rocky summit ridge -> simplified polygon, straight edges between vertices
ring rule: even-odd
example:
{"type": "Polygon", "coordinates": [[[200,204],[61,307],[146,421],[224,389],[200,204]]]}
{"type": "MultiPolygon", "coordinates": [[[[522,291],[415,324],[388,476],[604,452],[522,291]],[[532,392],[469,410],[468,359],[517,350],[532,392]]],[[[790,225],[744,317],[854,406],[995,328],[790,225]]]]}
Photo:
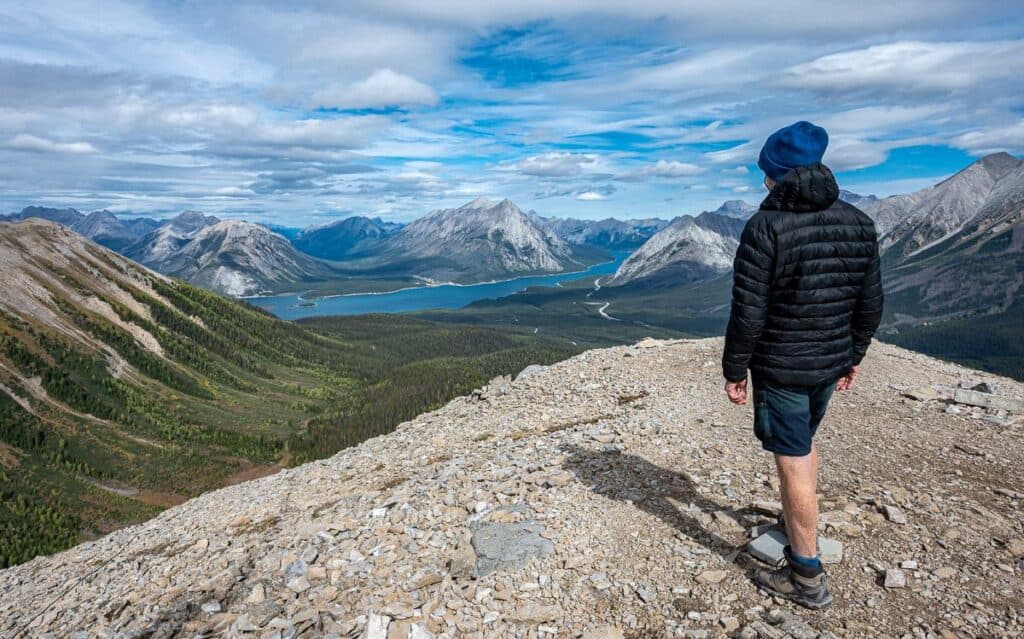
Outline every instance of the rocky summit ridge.
{"type": "Polygon", "coordinates": [[[525,369],[514,381],[505,378],[328,459],[209,493],[93,542],[0,572],[0,637],[364,637],[371,639],[447,637],[768,637],[1024,637],[1024,458],[1020,420],[1024,385],[877,342],[870,350],[855,390],[837,395],[820,432],[822,533],[844,544],[842,561],[830,567],[837,603],[825,612],[806,612],[760,594],[747,577],[755,562],[743,550],[751,526],[767,523],[777,508],[772,461],[751,436],[750,408],[728,405],[720,388],[720,339],[656,342],[591,351],[550,367],[525,369]]]}

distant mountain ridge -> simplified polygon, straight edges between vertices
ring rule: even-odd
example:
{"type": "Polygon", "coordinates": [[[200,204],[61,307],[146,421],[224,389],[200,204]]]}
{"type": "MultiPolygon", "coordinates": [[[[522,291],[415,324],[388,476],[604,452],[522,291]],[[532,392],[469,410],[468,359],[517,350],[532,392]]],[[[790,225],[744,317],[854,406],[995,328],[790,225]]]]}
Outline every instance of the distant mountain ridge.
{"type": "Polygon", "coordinates": [[[596,256],[566,242],[549,228],[526,215],[522,210],[508,199],[495,202],[483,197],[479,197],[457,208],[436,210],[408,224],[383,241],[373,257],[399,267],[411,274],[436,281],[469,282],[525,275],[579,270],[596,261],[596,256]]]}
{"type": "Polygon", "coordinates": [[[670,221],[656,218],[640,219],[626,219],[608,218],[601,220],[586,220],[570,218],[542,217],[531,211],[532,218],[548,227],[564,240],[573,244],[588,244],[612,250],[634,249],[640,246],[652,236],[670,223],[670,221]]]}
{"type": "Polygon", "coordinates": [[[99,210],[86,214],[72,208],[59,209],[39,206],[27,206],[17,213],[6,216],[0,216],[0,220],[15,221],[37,218],[60,223],[108,248],[120,251],[160,225],[161,221],[146,217],[119,217],[107,210],[99,210]]]}
{"type": "Polygon", "coordinates": [[[287,239],[262,225],[238,220],[223,220],[194,211],[187,211],[173,218],[124,250],[126,256],[158,271],[228,295],[245,296],[280,290],[280,287],[337,276],[328,265],[295,249],[287,239]]]}
{"type": "Polygon", "coordinates": [[[373,250],[385,239],[400,231],[403,225],[398,223],[385,221],[378,217],[352,216],[325,224],[304,228],[291,240],[294,246],[304,253],[328,260],[341,260],[357,254],[373,250]]]}

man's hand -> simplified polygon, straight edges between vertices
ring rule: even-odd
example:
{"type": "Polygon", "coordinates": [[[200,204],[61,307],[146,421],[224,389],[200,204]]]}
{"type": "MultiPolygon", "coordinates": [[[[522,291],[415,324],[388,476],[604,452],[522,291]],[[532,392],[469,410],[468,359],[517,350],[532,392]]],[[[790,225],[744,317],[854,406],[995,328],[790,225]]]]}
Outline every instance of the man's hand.
{"type": "Polygon", "coordinates": [[[735,404],[744,405],[747,403],[747,378],[736,382],[726,380],[725,385],[725,391],[730,401],[735,404]]]}
{"type": "Polygon", "coordinates": [[[839,378],[836,384],[836,390],[843,391],[853,388],[858,372],[858,366],[854,365],[850,369],[845,375],[839,378]]]}

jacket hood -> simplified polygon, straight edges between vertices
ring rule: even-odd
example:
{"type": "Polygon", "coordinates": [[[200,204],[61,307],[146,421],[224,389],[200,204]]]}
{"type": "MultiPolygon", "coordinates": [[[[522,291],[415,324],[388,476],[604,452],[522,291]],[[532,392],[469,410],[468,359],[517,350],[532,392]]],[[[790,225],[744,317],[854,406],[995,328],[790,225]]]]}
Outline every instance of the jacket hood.
{"type": "Polygon", "coordinates": [[[839,187],[831,170],[823,164],[817,163],[790,170],[774,187],[761,204],[760,209],[799,212],[814,212],[826,209],[833,205],[839,198],[839,187]]]}

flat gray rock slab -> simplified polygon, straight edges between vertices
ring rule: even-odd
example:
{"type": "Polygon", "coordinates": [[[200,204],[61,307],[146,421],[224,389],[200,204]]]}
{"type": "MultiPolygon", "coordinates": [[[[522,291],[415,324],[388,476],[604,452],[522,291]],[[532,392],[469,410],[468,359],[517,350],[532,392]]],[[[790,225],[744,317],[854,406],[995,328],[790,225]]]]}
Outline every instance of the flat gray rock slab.
{"type": "Polygon", "coordinates": [[[534,521],[527,521],[518,523],[484,523],[473,526],[471,543],[477,556],[476,569],[476,576],[481,577],[500,570],[517,570],[534,558],[551,554],[554,550],[553,544],[539,535],[545,530],[542,525],[534,521]]]}
{"type": "MultiPolygon", "coordinates": [[[[774,527],[749,542],[746,549],[751,556],[764,562],[773,565],[784,557],[784,549],[789,542],[785,532],[780,528],[774,527]]],[[[826,564],[836,564],[841,562],[843,557],[843,546],[840,541],[818,536],[818,544],[821,561],[826,564]]]]}

